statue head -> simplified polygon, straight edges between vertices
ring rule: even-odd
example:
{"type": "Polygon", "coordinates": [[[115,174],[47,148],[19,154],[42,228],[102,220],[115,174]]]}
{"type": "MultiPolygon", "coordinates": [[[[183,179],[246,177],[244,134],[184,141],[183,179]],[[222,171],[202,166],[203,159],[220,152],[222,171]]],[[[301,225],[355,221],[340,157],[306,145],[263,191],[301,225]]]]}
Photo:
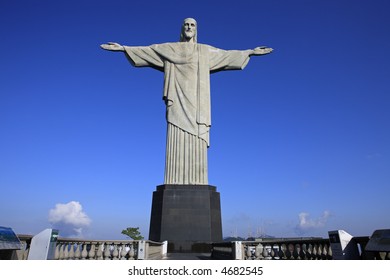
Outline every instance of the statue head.
{"type": "Polygon", "coordinates": [[[191,18],[187,18],[185,19],[184,19],[181,30],[180,41],[181,42],[188,42],[192,40],[192,42],[196,43],[197,41],[197,23],[195,19],[191,18]]]}

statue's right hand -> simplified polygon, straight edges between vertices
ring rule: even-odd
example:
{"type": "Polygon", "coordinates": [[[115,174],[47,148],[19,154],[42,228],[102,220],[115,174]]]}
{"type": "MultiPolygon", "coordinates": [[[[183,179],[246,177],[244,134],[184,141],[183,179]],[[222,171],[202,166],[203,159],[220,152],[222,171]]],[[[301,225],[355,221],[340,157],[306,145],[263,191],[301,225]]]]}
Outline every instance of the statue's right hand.
{"type": "Polygon", "coordinates": [[[117,43],[113,42],[109,42],[106,44],[102,44],[99,46],[103,49],[111,51],[124,51],[124,47],[121,45],[117,43]]]}

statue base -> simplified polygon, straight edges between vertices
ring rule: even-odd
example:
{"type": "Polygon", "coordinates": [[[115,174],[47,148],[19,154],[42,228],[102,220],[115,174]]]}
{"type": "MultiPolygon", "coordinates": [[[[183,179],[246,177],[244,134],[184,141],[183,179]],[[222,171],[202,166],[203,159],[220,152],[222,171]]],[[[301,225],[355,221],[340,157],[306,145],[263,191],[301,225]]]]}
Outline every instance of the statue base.
{"type": "Polygon", "coordinates": [[[210,252],[210,242],[222,242],[222,229],[220,199],[220,194],[216,191],[216,187],[208,185],[159,185],[153,193],[150,227],[149,236],[149,240],[162,242],[168,240],[168,252],[210,252]]]}

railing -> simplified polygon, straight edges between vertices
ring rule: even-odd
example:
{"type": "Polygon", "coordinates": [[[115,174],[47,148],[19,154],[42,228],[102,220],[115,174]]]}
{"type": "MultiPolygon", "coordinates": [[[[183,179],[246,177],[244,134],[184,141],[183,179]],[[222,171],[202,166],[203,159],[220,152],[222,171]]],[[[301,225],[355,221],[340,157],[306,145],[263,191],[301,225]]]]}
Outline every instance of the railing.
{"type": "Polygon", "coordinates": [[[268,239],[256,241],[241,241],[213,244],[212,258],[221,259],[254,260],[321,260],[332,259],[332,253],[329,241],[329,239],[315,238],[311,239],[268,239]]]}
{"type": "Polygon", "coordinates": [[[138,251],[140,250],[144,250],[144,248],[139,248],[139,242],[133,241],[119,241],[115,240],[111,241],[93,241],[71,240],[64,240],[58,239],[57,241],[54,259],[57,260],[87,260],[85,259],[94,260],[119,260],[128,259],[132,260],[137,259],[140,254],[138,251]]]}
{"type": "MultiPolygon", "coordinates": [[[[59,237],[57,240],[54,256],[54,260],[130,260],[153,259],[162,259],[166,254],[166,244],[157,242],[141,240],[137,241],[131,240],[87,240],[64,238],[59,237]]],[[[23,260],[27,260],[30,247],[32,236],[26,235],[18,235],[19,238],[23,245],[24,249],[19,251],[16,259],[23,260]]]]}
{"type": "MultiPolygon", "coordinates": [[[[255,241],[241,241],[217,243],[212,243],[211,259],[220,259],[255,260],[328,260],[333,259],[333,253],[331,248],[329,239],[315,238],[297,238],[295,239],[281,238],[279,239],[263,239],[255,241]]],[[[130,260],[153,259],[163,259],[167,252],[167,246],[166,242],[161,243],[143,240],[139,241],[121,240],[86,240],[63,238],[58,238],[55,250],[54,259],[59,260],[130,260]]],[[[366,251],[365,248],[369,240],[369,237],[355,237],[354,240],[359,249],[361,259],[370,260],[390,260],[390,254],[389,250],[366,251]]],[[[16,250],[12,259],[19,260],[24,260],[28,259],[32,235],[17,235],[23,246],[22,250],[16,250]]]]}
{"type": "MultiPolygon", "coordinates": [[[[212,253],[211,258],[216,259],[256,260],[333,260],[333,253],[331,248],[329,239],[315,238],[299,238],[291,239],[287,238],[275,239],[270,238],[256,241],[239,241],[219,243],[214,243],[212,247],[212,253]]],[[[371,252],[364,250],[369,239],[368,237],[358,237],[353,239],[359,251],[360,259],[371,260],[390,260],[390,252],[385,251],[371,252]]]]}
{"type": "Polygon", "coordinates": [[[27,260],[31,243],[31,241],[33,237],[32,235],[19,234],[17,235],[22,245],[22,249],[20,250],[16,250],[14,254],[12,259],[17,260],[27,260]]]}

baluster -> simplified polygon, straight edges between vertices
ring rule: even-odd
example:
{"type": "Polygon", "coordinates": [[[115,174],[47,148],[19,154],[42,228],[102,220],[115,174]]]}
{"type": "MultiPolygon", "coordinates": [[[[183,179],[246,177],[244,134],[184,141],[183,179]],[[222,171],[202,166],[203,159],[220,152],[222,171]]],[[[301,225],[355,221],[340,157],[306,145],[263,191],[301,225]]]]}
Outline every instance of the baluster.
{"type": "Polygon", "coordinates": [[[112,259],[114,260],[118,260],[119,252],[118,248],[118,244],[114,244],[113,246],[114,246],[112,253],[112,259]]]}
{"type": "Polygon", "coordinates": [[[268,246],[264,246],[262,253],[263,258],[266,259],[267,259],[269,255],[268,248],[265,248],[268,246]]]}
{"type": "Polygon", "coordinates": [[[252,255],[252,251],[251,253],[249,245],[247,245],[245,246],[246,252],[246,259],[251,259],[252,255]]]}
{"type": "Polygon", "coordinates": [[[74,260],[74,258],[75,252],[74,254],[75,246],[74,248],[75,244],[74,242],[70,242],[69,246],[68,244],[69,250],[69,252],[68,259],[73,260],[74,260]]]}
{"type": "Polygon", "coordinates": [[[110,260],[111,256],[110,247],[111,245],[107,243],[105,243],[105,249],[103,253],[104,255],[104,259],[106,260],[110,260]]]}
{"type": "Polygon", "coordinates": [[[264,249],[262,244],[260,242],[256,247],[255,251],[255,255],[256,259],[261,259],[259,258],[263,256],[262,255],[263,249],[264,249]]]}
{"type": "Polygon", "coordinates": [[[275,252],[275,259],[281,259],[280,253],[281,251],[281,244],[274,244],[275,252]]]}
{"type": "Polygon", "coordinates": [[[286,255],[287,259],[293,259],[294,247],[294,245],[292,244],[288,244],[287,247],[286,255]]]}
{"type": "Polygon", "coordinates": [[[87,246],[88,245],[85,241],[82,245],[83,248],[81,254],[81,259],[84,260],[86,259],[88,255],[87,246]]]}
{"type": "Polygon", "coordinates": [[[65,260],[67,259],[67,254],[68,256],[67,251],[67,245],[69,244],[65,243],[64,243],[62,247],[62,259],[65,260]]]}
{"type": "Polygon", "coordinates": [[[323,259],[323,248],[321,244],[319,244],[318,247],[318,258],[319,260],[323,259]]]}
{"type": "Polygon", "coordinates": [[[126,259],[130,259],[130,250],[132,245],[130,244],[132,243],[127,243],[126,246],[126,250],[127,254],[126,255],[126,259]]]}
{"type": "Polygon", "coordinates": [[[129,258],[130,260],[134,260],[135,253],[134,252],[134,243],[130,243],[132,244],[129,244],[129,258]]]}
{"type": "Polygon", "coordinates": [[[74,257],[76,260],[80,260],[81,256],[80,246],[81,248],[81,246],[79,242],[76,243],[76,248],[75,252],[74,257]]]}
{"type": "Polygon", "coordinates": [[[127,253],[127,249],[124,243],[121,243],[120,258],[120,260],[125,260],[126,258],[127,253]]]}
{"type": "Polygon", "coordinates": [[[328,246],[325,244],[323,247],[323,252],[322,250],[323,255],[323,259],[326,260],[328,259],[328,246]]]}
{"type": "Polygon", "coordinates": [[[55,256],[54,258],[55,260],[59,260],[60,258],[60,250],[61,244],[57,243],[56,246],[55,252],[55,256]]]}
{"type": "Polygon", "coordinates": [[[330,245],[329,247],[328,245],[328,251],[329,259],[331,259],[332,261],[333,257],[333,252],[330,245]]]}
{"type": "Polygon", "coordinates": [[[315,260],[318,259],[318,245],[316,244],[314,245],[313,246],[313,252],[312,250],[313,254],[312,252],[313,258],[311,259],[315,260]]]}
{"type": "Polygon", "coordinates": [[[272,260],[276,259],[275,258],[276,253],[275,255],[274,245],[270,245],[271,247],[270,255],[272,260]]]}
{"type": "Polygon", "coordinates": [[[298,260],[300,259],[299,255],[301,250],[300,244],[296,244],[294,247],[293,256],[294,259],[298,260]]]}
{"type": "Polygon", "coordinates": [[[90,260],[94,260],[95,258],[95,243],[92,242],[90,248],[88,255],[89,259],[90,260]]]}
{"type": "Polygon", "coordinates": [[[300,259],[305,260],[307,259],[306,252],[307,254],[307,246],[306,244],[302,244],[301,247],[300,256],[299,254],[300,258],[300,259]]]}
{"type": "Polygon", "coordinates": [[[59,259],[62,260],[64,259],[64,254],[63,247],[65,246],[64,243],[62,243],[60,244],[59,253],[59,259]]]}
{"type": "Polygon", "coordinates": [[[281,244],[280,247],[279,253],[278,254],[280,259],[287,259],[286,254],[287,248],[285,244],[281,244]]]}
{"type": "Polygon", "coordinates": [[[309,244],[307,250],[306,256],[308,260],[310,260],[314,259],[313,254],[313,245],[311,244],[309,244]]]}
{"type": "Polygon", "coordinates": [[[102,245],[99,241],[97,244],[97,248],[96,257],[98,260],[103,260],[103,243],[102,245]]]}
{"type": "Polygon", "coordinates": [[[67,260],[69,259],[69,243],[67,243],[63,246],[64,250],[64,259],[67,260]]]}

